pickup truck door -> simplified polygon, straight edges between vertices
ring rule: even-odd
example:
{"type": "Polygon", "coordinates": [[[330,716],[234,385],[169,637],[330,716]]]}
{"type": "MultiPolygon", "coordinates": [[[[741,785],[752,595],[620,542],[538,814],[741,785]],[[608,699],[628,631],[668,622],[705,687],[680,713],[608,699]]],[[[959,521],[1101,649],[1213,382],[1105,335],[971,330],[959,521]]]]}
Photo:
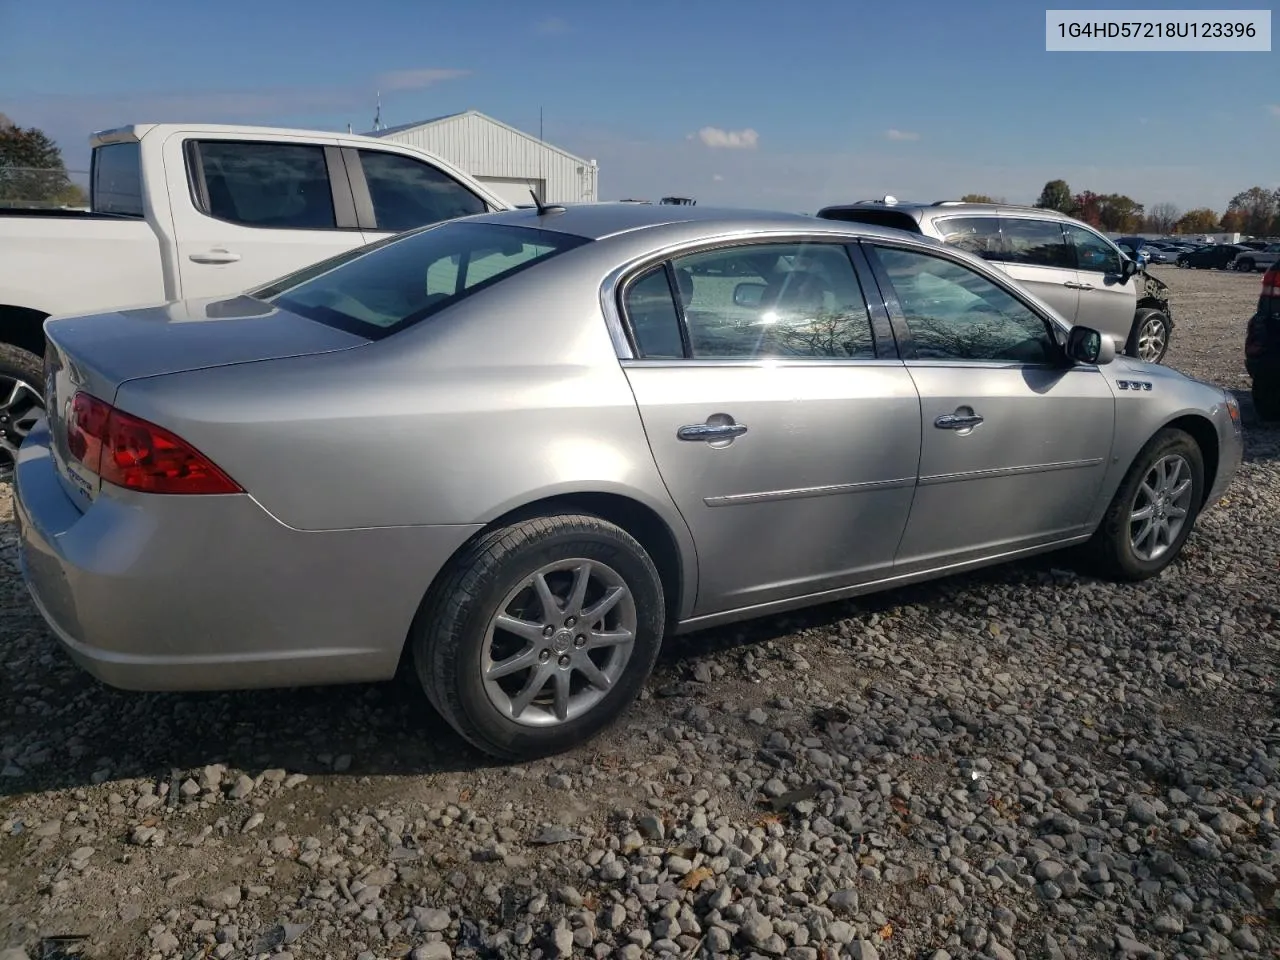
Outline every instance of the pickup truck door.
{"type": "Polygon", "coordinates": [[[354,202],[337,139],[265,135],[248,138],[202,132],[176,132],[164,144],[164,168],[172,214],[179,295],[184,298],[218,297],[239,293],[288,274],[303,267],[365,243],[365,237],[356,221],[354,202]]]}

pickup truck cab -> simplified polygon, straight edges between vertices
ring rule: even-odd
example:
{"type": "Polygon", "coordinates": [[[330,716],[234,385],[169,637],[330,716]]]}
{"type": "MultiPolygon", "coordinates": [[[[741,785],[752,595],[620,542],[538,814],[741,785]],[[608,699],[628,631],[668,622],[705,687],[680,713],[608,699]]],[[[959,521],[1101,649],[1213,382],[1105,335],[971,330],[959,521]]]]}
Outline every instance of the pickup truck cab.
{"type": "Polygon", "coordinates": [[[241,292],[352,248],[424,224],[511,207],[461,170],[420,149],[371,137],[318,131],[238,126],[165,123],[133,125],[93,135],[89,210],[0,210],[0,473],[10,465],[16,446],[43,410],[43,321],[50,316],[95,312],[189,298],[220,297],[241,292]]]}

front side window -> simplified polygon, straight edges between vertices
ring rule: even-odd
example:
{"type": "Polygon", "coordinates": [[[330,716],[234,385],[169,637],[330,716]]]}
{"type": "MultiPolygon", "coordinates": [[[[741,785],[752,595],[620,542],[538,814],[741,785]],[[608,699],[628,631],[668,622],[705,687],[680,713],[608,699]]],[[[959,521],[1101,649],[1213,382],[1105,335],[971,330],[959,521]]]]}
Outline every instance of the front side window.
{"type": "Polygon", "coordinates": [[[282,229],[331,229],[335,227],[334,206],[324,148],[318,145],[264,142],[200,141],[195,146],[207,201],[207,213],[216,218],[245,226],[282,229]]]}
{"type": "Polygon", "coordinates": [[[254,296],[316,321],[375,339],[414,325],[466,297],[589,241],[584,238],[562,233],[481,223],[458,222],[442,224],[379,242],[307,268],[255,292],[254,296]]]}
{"type": "Polygon", "coordinates": [[[1003,250],[999,218],[994,217],[955,217],[934,222],[939,238],[948,244],[990,260],[999,260],[1003,258],[1003,250]]]}
{"type": "Polygon", "coordinates": [[[693,358],[720,359],[799,358],[820,359],[867,359],[875,356],[869,312],[847,251],[836,243],[778,243],[741,246],[689,255],[673,261],[693,358]]]}
{"type": "Polygon", "coordinates": [[[1007,262],[1032,266],[1073,269],[1074,262],[1063,233],[1062,225],[1058,221],[1002,217],[1001,226],[1004,243],[1004,258],[1007,262]]]}
{"type": "Polygon", "coordinates": [[[1115,275],[1119,275],[1122,270],[1120,253],[1114,246],[1095,233],[1080,227],[1068,224],[1066,228],[1067,237],[1073,249],[1078,270],[1115,275]]]}
{"type": "Polygon", "coordinates": [[[140,165],[140,142],[134,141],[100,146],[94,150],[92,164],[91,205],[94,212],[139,217],[143,217],[142,180],[140,165]]]}
{"type": "Polygon", "coordinates": [[[358,152],[368,187],[378,230],[401,231],[450,219],[486,212],[487,207],[481,199],[435,166],[403,155],[383,151],[362,149],[358,152]]]}
{"type": "Polygon", "coordinates": [[[878,246],[871,249],[890,279],[919,359],[974,362],[1051,363],[1057,356],[1057,346],[1045,321],[1007,291],[970,268],[933,254],[878,246]]]}

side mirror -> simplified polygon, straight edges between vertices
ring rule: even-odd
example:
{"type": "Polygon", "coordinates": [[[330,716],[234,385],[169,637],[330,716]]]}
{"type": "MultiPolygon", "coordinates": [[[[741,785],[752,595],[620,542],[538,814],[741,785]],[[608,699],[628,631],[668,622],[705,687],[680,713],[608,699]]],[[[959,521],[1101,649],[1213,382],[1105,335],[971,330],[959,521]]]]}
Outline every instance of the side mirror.
{"type": "Polygon", "coordinates": [[[761,305],[767,287],[765,283],[751,282],[740,282],[735,286],[733,298],[735,306],[746,307],[757,307],[761,305]]]}
{"type": "Polygon", "coordinates": [[[1069,332],[1065,349],[1069,359],[1076,363],[1104,365],[1114,361],[1116,354],[1116,346],[1114,340],[1094,329],[1083,326],[1073,326],[1069,332]]]}

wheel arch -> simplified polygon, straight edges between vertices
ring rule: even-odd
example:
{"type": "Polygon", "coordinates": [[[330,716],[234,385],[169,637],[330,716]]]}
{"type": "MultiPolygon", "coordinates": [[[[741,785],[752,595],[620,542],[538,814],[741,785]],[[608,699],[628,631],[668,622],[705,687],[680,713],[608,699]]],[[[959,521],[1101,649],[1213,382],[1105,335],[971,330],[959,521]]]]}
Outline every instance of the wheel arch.
{"type": "Polygon", "coordinates": [[[1204,462],[1205,476],[1200,507],[1204,506],[1210,491],[1213,489],[1220,462],[1220,444],[1217,429],[1211,420],[1201,415],[1192,413],[1178,416],[1163,425],[1163,429],[1178,429],[1190,435],[1200,450],[1204,462]]]}
{"type": "Polygon", "coordinates": [[[0,342],[4,342],[30,353],[38,358],[43,358],[45,349],[45,337],[43,325],[49,314],[33,308],[0,303],[0,342]]]}

